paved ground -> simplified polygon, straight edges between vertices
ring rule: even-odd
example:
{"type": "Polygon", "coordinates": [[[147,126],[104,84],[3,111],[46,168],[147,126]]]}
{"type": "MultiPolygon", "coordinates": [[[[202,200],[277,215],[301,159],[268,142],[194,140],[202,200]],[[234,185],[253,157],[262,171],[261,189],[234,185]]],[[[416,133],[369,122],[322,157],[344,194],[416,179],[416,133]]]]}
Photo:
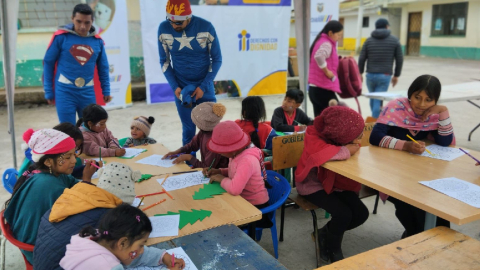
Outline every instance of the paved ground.
{"type": "MultiPolygon", "coordinates": [[[[140,115],[153,115],[158,121],[153,125],[151,136],[171,149],[179,147],[181,143],[181,124],[174,104],[170,103],[154,105],[147,105],[143,102],[138,102],[129,108],[109,112],[110,118],[107,124],[110,130],[119,138],[129,136],[129,122],[132,117],[140,115]]],[[[311,213],[291,208],[286,210],[286,218],[285,241],[279,245],[280,262],[290,269],[315,269],[315,256],[314,245],[309,234],[313,231],[311,213]]],[[[398,240],[402,231],[402,227],[395,217],[393,204],[379,205],[379,211],[377,215],[371,215],[365,224],[354,230],[347,232],[344,238],[343,248],[345,256],[351,256],[398,240]]],[[[398,84],[394,89],[407,89],[411,82],[418,76],[422,74],[431,74],[437,76],[444,85],[461,83],[480,79],[480,61],[465,61],[445,59],[413,58],[406,57],[403,72],[398,84]]],[[[58,122],[54,107],[31,105],[15,106],[15,120],[18,162],[22,159],[20,148],[22,133],[29,127],[36,129],[54,126],[58,122]]],[[[471,143],[467,141],[468,132],[479,123],[478,109],[466,102],[447,103],[449,108],[458,144],[467,148],[480,150],[480,130],[474,134],[471,143]]],[[[10,137],[6,132],[7,122],[7,111],[5,107],[0,107],[0,172],[13,165],[10,137]]],[[[8,243],[6,251],[6,270],[24,269],[23,261],[18,250],[8,243]]],[[[241,99],[226,99],[218,101],[227,105],[227,113],[224,119],[233,120],[240,117],[241,99]]],[[[479,233],[480,221],[461,226],[452,225],[454,229],[480,240],[479,233]]],[[[275,108],[281,104],[283,96],[269,96],[264,98],[267,108],[267,114],[270,118],[275,108]]],[[[258,243],[273,255],[270,232],[265,231],[264,238],[258,243]]],[[[368,99],[361,97],[360,101],[364,117],[370,114],[368,99]]],[[[11,196],[4,190],[0,188],[0,204],[11,196]]],[[[319,227],[327,222],[322,211],[318,211],[319,227]]],[[[375,198],[371,197],[363,200],[372,211],[375,198]]],[[[351,107],[356,109],[355,100],[345,100],[351,107]]],[[[313,115],[311,105],[308,103],[308,114],[313,115]]],[[[478,169],[472,166],[472,170],[478,169]]]]}

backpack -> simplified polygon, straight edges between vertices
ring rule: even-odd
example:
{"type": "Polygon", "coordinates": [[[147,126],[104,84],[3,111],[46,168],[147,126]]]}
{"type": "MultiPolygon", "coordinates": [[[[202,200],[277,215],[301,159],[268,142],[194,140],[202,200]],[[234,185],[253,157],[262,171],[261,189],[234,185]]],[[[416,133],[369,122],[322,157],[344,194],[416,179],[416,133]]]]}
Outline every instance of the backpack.
{"type": "Polygon", "coordinates": [[[353,57],[343,57],[339,56],[339,63],[337,71],[338,79],[339,80],[341,93],[338,95],[342,98],[349,98],[353,97],[356,101],[358,106],[358,110],[361,115],[361,110],[359,102],[357,97],[361,95],[362,89],[362,80],[357,63],[353,57]]]}

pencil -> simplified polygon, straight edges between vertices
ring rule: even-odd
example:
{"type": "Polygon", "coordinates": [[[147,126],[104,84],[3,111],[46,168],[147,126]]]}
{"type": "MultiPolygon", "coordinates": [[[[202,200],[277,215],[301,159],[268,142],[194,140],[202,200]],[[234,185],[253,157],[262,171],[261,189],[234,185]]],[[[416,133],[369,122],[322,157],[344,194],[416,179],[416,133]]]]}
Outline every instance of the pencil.
{"type": "Polygon", "coordinates": [[[99,147],[99,161],[101,162],[102,161],[101,154],[101,147],[99,147]]]}
{"type": "Polygon", "coordinates": [[[161,184],[162,186],[170,175],[168,173],[167,175],[162,182],[161,184]]]}
{"type": "Polygon", "coordinates": [[[150,196],[161,194],[164,194],[165,192],[166,191],[162,191],[160,192],[159,192],[147,194],[135,196],[137,198],[145,197],[150,196]]]}
{"type": "Polygon", "coordinates": [[[458,149],[461,150],[463,152],[478,163],[480,163],[480,161],[471,155],[467,152],[461,148],[458,149]]]}
{"type": "Polygon", "coordinates": [[[293,120],[294,122],[301,126],[302,126],[304,125],[295,120],[293,120]]]}
{"type": "Polygon", "coordinates": [[[142,197],[141,201],[140,202],[137,207],[137,208],[141,208],[140,207],[145,197],[142,197]]]}
{"type": "Polygon", "coordinates": [[[174,172],[171,174],[176,174],[189,173],[198,172],[198,170],[190,170],[192,171],[186,171],[178,172],[174,172]]]}
{"type": "Polygon", "coordinates": [[[174,199],[164,188],[163,190],[173,201],[174,199]]]}
{"type": "MultiPolygon", "coordinates": [[[[214,158],[210,166],[207,171],[207,175],[208,173],[211,169],[216,159],[217,158],[214,158]]],[[[206,175],[204,175],[204,180],[206,177],[206,175]]]]}
{"type": "MultiPolygon", "coordinates": [[[[414,143],[419,144],[416,140],[414,140],[411,136],[407,134],[406,136],[414,142],[414,143]]],[[[427,149],[424,150],[427,151],[430,155],[434,156],[436,156],[432,153],[427,149]]]]}
{"type": "Polygon", "coordinates": [[[160,201],[151,205],[146,207],[143,209],[141,210],[143,211],[147,210],[153,207],[166,201],[166,199],[164,199],[160,201]]]}

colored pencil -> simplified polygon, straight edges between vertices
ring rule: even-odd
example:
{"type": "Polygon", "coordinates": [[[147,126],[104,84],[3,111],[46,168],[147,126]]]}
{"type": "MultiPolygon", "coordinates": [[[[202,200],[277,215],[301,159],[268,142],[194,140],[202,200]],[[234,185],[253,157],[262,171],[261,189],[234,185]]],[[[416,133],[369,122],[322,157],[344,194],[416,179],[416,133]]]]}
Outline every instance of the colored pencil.
{"type": "Polygon", "coordinates": [[[173,252],[172,255],[172,269],[175,265],[175,256],[173,252]]]}
{"type": "Polygon", "coordinates": [[[99,147],[99,161],[101,162],[102,161],[101,152],[101,147],[99,147]]]}
{"type": "Polygon", "coordinates": [[[295,120],[292,120],[300,126],[302,126],[304,125],[295,120]]]}
{"type": "Polygon", "coordinates": [[[161,184],[162,186],[170,175],[168,173],[167,175],[162,182],[161,184]]]}
{"type": "Polygon", "coordinates": [[[171,174],[176,174],[189,173],[198,172],[198,170],[190,170],[192,171],[186,171],[178,172],[174,172],[171,174]]]}
{"type": "Polygon", "coordinates": [[[165,192],[166,191],[162,191],[160,192],[159,192],[147,194],[135,196],[137,198],[145,197],[150,196],[161,194],[164,194],[165,192]]]}
{"type": "Polygon", "coordinates": [[[141,201],[140,202],[137,207],[137,208],[141,208],[140,207],[145,197],[142,197],[141,201]]]}
{"type": "Polygon", "coordinates": [[[146,207],[143,209],[141,210],[143,211],[147,210],[153,207],[166,201],[166,199],[164,199],[160,201],[151,205],[146,207]]]}
{"type": "MultiPolygon", "coordinates": [[[[211,169],[216,159],[215,157],[207,171],[207,173],[208,175],[208,173],[211,169]]],[[[205,179],[207,175],[206,175],[204,175],[204,179],[205,179]]]]}
{"type": "MultiPolygon", "coordinates": [[[[414,140],[411,136],[407,134],[407,137],[413,141],[414,143],[419,144],[416,140],[414,140]]],[[[427,151],[430,155],[434,156],[436,156],[432,153],[427,149],[424,150],[427,151]]]]}
{"type": "Polygon", "coordinates": [[[471,155],[467,152],[461,148],[458,149],[461,150],[463,152],[478,163],[480,164],[480,161],[471,155]]]}
{"type": "Polygon", "coordinates": [[[163,191],[173,200],[174,200],[173,196],[171,196],[164,188],[163,191]]]}

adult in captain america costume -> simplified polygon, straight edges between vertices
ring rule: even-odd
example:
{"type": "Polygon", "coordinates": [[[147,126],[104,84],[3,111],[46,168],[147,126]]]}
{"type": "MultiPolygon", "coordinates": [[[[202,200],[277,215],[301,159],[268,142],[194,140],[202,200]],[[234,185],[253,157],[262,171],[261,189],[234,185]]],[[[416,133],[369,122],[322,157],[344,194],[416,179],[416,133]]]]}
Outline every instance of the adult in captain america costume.
{"type": "Polygon", "coordinates": [[[69,122],[75,125],[77,112],[79,118],[82,117],[82,112],[85,107],[92,103],[97,103],[94,88],[94,80],[97,70],[103,96],[100,100],[101,103],[111,101],[109,75],[109,66],[106,54],[103,40],[96,34],[96,29],[92,26],[93,20],[93,12],[90,6],[86,4],[79,4],[74,7],[72,15],[72,23],[64,26],[60,26],[58,31],[53,36],[44,58],[44,75],[43,80],[45,97],[50,105],[55,102],[60,123],[69,122]]]}
{"type": "Polygon", "coordinates": [[[183,134],[183,145],[189,143],[195,134],[196,127],[191,118],[191,110],[197,105],[203,102],[216,102],[215,92],[213,82],[214,79],[221,66],[222,59],[219,41],[214,28],[211,23],[199,17],[192,16],[189,0],[169,0],[166,9],[167,16],[166,20],[160,24],[158,31],[158,43],[161,68],[170,86],[175,93],[175,101],[178,113],[182,122],[183,134]]]}

